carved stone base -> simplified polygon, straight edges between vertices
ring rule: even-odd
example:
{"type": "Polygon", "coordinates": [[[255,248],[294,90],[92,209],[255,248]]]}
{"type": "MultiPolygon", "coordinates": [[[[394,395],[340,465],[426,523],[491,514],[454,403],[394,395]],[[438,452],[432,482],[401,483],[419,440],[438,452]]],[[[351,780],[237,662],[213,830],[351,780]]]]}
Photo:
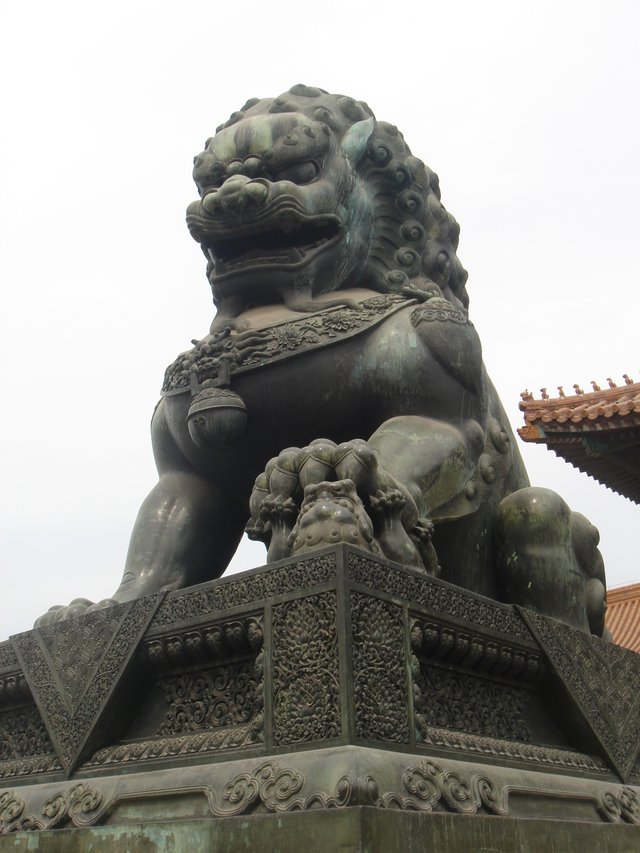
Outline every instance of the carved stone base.
{"type": "Polygon", "coordinates": [[[113,853],[193,853],[197,851],[275,853],[298,853],[302,848],[308,853],[422,853],[430,849],[442,853],[479,852],[503,853],[634,853],[638,848],[638,828],[630,826],[611,826],[546,819],[535,820],[504,818],[497,820],[482,815],[471,820],[451,814],[424,814],[379,811],[370,807],[356,807],[350,810],[299,813],[283,815],[255,815],[250,818],[230,818],[223,821],[189,820],[150,823],[127,827],[102,826],[83,829],[43,831],[36,837],[31,833],[21,832],[9,837],[0,837],[0,851],[15,853],[113,853]]]}
{"type": "Polygon", "coordinates": [[[0,837],[0,851],[131,851],[165,850],[186,851],[213,849],[230,853],[242,849],[299,853],[302,838],[307,851],[359,850],[386,853],[431,849],[450,851],[483,849],[559,853],[635,850],[640,843],[640,827],[624,823],[638,813],[637,791],[610,783],[535,772],[442,759],[434,759],[363,747],[348,746],[283,754],[268,760],[257,758],[68,782],[43,784],[15,789],[12,801],[3,802],[5,829],[12,830],[10,811],[16,824],[39,832],[18,830],[0,837]],[[44,829],[55,825],[76,826],[72,829],[44,829]]]}
{"type": "Polygon", "coordinates": [[[640,657],[549,619],[491,601],[344,545],[225,579],[22,634],[0,645],[0,850],[60,850],[95,850],[300,850],[360,850],[471,850],[628,851],[640,848],[639,726],[640,657]]]}

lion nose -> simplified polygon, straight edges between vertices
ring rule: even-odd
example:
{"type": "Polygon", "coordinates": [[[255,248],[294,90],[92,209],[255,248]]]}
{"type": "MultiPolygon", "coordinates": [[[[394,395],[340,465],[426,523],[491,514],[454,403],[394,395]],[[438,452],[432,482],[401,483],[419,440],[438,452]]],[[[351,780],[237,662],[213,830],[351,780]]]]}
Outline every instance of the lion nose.
{"type": "Polygon", "coordinates": [[[248,207],[257,206],[265,202],[268,196],[268,189],[263,181],[255,181],[243,175],[236,174],[231,176],[223,183],[219,189],[210,191],[202,200],[202,207],[212,216],[221,210],[225,213],[239,215],[248,207]]]}

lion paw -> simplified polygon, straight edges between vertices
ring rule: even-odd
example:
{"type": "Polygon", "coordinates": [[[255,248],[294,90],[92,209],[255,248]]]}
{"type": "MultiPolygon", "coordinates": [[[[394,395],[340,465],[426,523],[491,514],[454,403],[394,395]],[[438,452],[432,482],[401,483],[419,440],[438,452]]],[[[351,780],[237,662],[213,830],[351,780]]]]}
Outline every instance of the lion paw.
{"type": "Polygon", "coordinates": [[[112,599],[107,598],[95,603],[85,598],[77,598],[71,601],[69,605],[54,605],[44,614],[37,619],[34,624],[34,628],[40,628],[68,619],[77,617],[116,605],[118,602],[112,599]]]}
{"type": "Polygon", "coordinates": [[[264,472],[257,478],[250,500],[251,517],[245,529],[250,537],[264,542],[268,547],[267,562],[273,562],[298,552],[341,542],[347,542],[406,565],[433,570],[433,545],[430,551],[417,543],[412,534],[418,519],[417,509],[409,492],[379,465],[376,453],[366,441],[359,439],[337,444],[329,439],[317,439],[304,448],[289,447],[269,461],[264,472]],[[429,557],[426,564],[422,553],[429,557]]]}
{"type": "Polygon", "coordinates": [[[434,524],[427,518],[419,518],[411,530],[410,535],[413,541],[421,555],[427,573],[436,577],[440,575],[441,571],[436,550],[432,542],[434,530],[434,524]]]}

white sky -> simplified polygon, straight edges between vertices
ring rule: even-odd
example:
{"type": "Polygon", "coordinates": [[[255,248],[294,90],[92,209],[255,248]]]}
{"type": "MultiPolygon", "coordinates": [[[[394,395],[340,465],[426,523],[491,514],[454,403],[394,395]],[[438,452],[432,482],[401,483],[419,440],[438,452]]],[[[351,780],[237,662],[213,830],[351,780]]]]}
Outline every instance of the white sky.
{"type": "MultiPolygon", "coordinates": [[[[379,118],[399,125],[414,153],[440,174],[444,202],[462,225],[459,254],[470,275],[471,314],[483,341],[485,361],[515,427],[520,425],[519,391],[617,378],[625,371],[640,380],[637,340],[639,189],[640,4],[636,2],[407,2],[403,4],[247,2],[241,4],[128,2],[103,3],[0,0],[0,63],[2,126],[0,137],[0,469],[3,484],[0,509],[0,639],[28,627],[48,606],[82,595],[95,600],[111,594],[119,583],[130,531],[140,502],[156,480],[147,428],[166,365],[209,327],[212,311],[202,255],[183,223],[186,205],[197,196],[191,180],[191,160],[217,125],[252,96],[275,96],[298,81],[366,100],[379,118]]],[[[600,528],[610,586],[640,579],[636,550],[640,508],[604,489],[542,448],[522,446],[533,484],[554,488],[600,528]]],[[[235,561],[241,569],[263,563],[263,548],[249,545],[235,561]]]]}

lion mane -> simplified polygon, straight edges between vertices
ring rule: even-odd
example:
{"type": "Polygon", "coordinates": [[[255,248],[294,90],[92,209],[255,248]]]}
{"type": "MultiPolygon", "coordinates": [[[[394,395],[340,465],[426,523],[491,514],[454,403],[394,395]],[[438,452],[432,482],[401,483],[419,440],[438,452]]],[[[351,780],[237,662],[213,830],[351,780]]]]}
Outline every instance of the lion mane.
{"type": "MultiPolygon", "coordinates": [[[[374,220],[366,263],[359,276],[370,287],[381,292],[403,292],[417,296],[441,293],[453,302],[459,302],[466,310],[469,301],[466,289],[467,274],[456,254],[460,231],[458,223],[442,204],[438,175],[411,153],[401,132],[392,124],[376,120],[367,104],[342,95],[331,94],[322,89],[298,84],[276,98],[250,99],[223,124],[217,128],[216,133],[255,116],[280,113],[298,113],[323,124],[339,143],[353,125],[368,119],[373,120],[373,130],[367,142],[366,152],[357,165],[357,175],[366,183],[373,206],[374,220]]],[[[199,188],[220,180],[220,176],[212,172],[217,166],[207,155],[208,139],[203,152],[194,159],[194,179],[199,188]]],[[[210,281],[213,271],[213,263],[209,260],[207,272],[210,281]]]]}

